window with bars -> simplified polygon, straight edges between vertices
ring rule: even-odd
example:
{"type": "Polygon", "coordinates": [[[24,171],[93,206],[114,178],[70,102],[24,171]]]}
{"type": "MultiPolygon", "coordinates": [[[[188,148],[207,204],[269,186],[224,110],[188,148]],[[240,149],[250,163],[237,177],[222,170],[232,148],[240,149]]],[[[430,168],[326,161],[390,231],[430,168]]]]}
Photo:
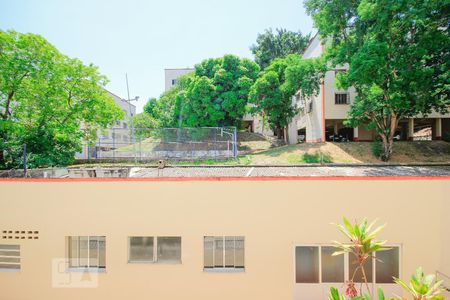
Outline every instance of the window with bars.
{"type": "Polygon", "coordinates": [[[204,270],[245,270],[244,259],[245,239],[241,236],[206,236],[204,239],[204,270]]]}
{"type": "Polygon", "coordinates": [[[21,267],[20,254],[20,245],[2,244],[0,244],[0,272],[16,271],[20,271],[21,267]]]}
{"type": "Polygon", "coordinates": [[[348,93],[335,93],[335,104],[350,104],[350,98],[348,93]]]}
{"type": "Polygon", "coordinates": [[[153,237],[133,236],[135,237],[129,237],[129,262],[132,263],[181,263],[181,237],[157,237],[156,239],[153,237]]]}
{"type": "Polygon", "coordinates": [[[69,236],[68,239],[68,246],[69,268],[74,269],[106,269],[106,240],[105,236],[69,236]]]}
{"type": "MultiPolygon", "coordinates": [[[[355,272],[357,265],[353,255],[347,253],[343,255],[333,256],[331,254],[337,250],[334,246],[297,246],[295,249],[295,255],[296,283],[343,283],[355,274],[353,278],[354,282],[362,282],[362,271],[355,272]]],[[[388,250],[375,253],[375,258],[366,262],[364,269],[366,275],[369,282],[378,283],[393,283],[393,277],[399,277],[400,263],[400,248],[395,246],[388,250]]]]}

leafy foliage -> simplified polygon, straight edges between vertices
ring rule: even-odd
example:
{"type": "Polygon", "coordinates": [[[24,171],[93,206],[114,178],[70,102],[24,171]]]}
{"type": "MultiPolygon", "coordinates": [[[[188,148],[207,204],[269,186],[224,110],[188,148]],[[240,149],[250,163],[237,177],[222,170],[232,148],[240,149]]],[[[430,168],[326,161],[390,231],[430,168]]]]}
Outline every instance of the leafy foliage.
{"type": "Polygon", "coordinates": [[[300,32],[294,32],[283,29],[276,29],[275,32],[271,29],[267,29],[262,34],[258,34],[256,44],[252,45],[250,48],[255,57],[255,62],[264,70],[269,64],[277,58],[283,58],[290,54],[302,54],[308,44],[310,38],[310,34],[304,35],[300,32]]]}
{"type": "Polygon", "coordinates": [[[261,114],[280,139],[282,130],[287,126],[298,110],[292,105],[292,98],[300,88],[300,94],[306,97],[316,94],[320,87],[320,80],[325,72],[325,68],[320,59],[302,59],[299,55],[291,54],[284,58],[277,58],[263,71],[252,87],[249,96],[250,100],[255,106],[250,110],[254,113],[261,114]]]}
{"type": "MultiPolygon", "coordinates": [[[[353,284],[353,280],[358,271],[361,272],[367,291],[370,295],[370,290],[364,268],[365,263],[374,257],[375,252],[390,249],[383,246],[387,241],[379,241],[375,239],[377,235],[386,225],[379,226],[374,229],[373,228],[376,222],[376,220],[369,224],[366,218],[360,224],[356,221],[353,225],[345,218],[343,218],[343,224],[338,224],[337,228],[349,239],[349,243],[341,243],[335,240],[336,247],[340,250],[333,253],[333,256],[340,255],[346,253],[348,253],[354,256],[358,266],[355,270],[350,280],[350,284],[353,284]]],[[[359,296],[363,296],[362,290],[359,296]]]]}
{"type": "Polygon", "coordinates": [[[87,66],[77,59],[72,59],[58,52],[58,50],[39,35],[18,33],[14,31],[0,31],[0,167],[18,167],[21,163],[21,144],[27,144],[30,166],[59,165],[65,165],[72,161],[76,152],[81,150],[82,139],[90,140],[94,139],[98,129],[113,123],[123,117],[123,112],[107,94],[103,88],[107,82],[107,78],[99,74],[97,67],[91,65],[87,66]],[[81,130],[82,123],[86,130],[81,130]]]}
{"type": "Polygon", "coordinates": [[[395,282],[404,288],[413,298],[413,300],[443,300],[444,298],[443,294],[444,290],[441,288],[443,281],[439,281],[435,282],[435,275],[431,274],[425,276],[423,270],[419,267],[416,271],[412,276],[410,280],[409,285],[403,281],[395,277],[395,282]]]}
{"type": "Polygon", "coordinates": [[[238,126],[246,112],[249,91],[257,77],[260,70],[257,64],[247,59],[242,59],[233,55],[225,55],[224,57],[205,60],[195,66],[195,72],[179,78],[178,84],[165,93],[157,100],[151,100],[147,103],[145,111],[158,121],[160,127],[174,127],[185,126],[189,127],[210,126],[238,126]]]}
{"type": "Polygon", "coordinates": [[[315,25],[318,29],[322,39],[327,42],[326,57],[332,66],[349,64],[348,71],[339,75],[337,79],[339,88],[354,86],[358,94],[349,114],[349,124],[353,126],[366,125],[377,130],[383,142],[383,149],[380,159],[388,161],[392,152],[394,134],[400,120],[420,114],[429,114],[434,110],[442,113],[447,112],[450,101],[449,97],[450,93],[450,41],[448,20],[450,5],[448,1],[423,0],[405,0],[401,1],[369,0],[346,1],[338,0],[305,0],[307,10],[313,17],[315,25]]]}

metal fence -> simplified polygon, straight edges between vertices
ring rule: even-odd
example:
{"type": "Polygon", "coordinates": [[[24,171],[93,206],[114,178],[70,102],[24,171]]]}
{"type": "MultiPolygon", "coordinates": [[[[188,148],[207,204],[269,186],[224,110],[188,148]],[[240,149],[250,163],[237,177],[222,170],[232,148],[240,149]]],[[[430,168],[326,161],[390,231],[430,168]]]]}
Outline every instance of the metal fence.
{"type": "Polygon", "coordinates": [[[117,128],[107,129],[99,135],[95,145],[89,147],[88,154],[88,159],[120,160],[133,159],[137,161],[164,159],[184,159],[207,158],[233,158],[237,156],[237,131],[235,127],[203,127],[199,128],[165,128],[155,129],[117,128]]]}

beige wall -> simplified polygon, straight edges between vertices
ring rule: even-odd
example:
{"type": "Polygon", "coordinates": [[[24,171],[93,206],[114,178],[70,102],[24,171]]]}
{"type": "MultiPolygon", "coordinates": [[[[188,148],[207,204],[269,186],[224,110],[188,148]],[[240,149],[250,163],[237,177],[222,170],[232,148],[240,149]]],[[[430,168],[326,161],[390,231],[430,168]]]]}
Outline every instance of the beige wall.
{"type": "MultiPolygon", "coordinates": [[[[353,219],[365,216],[371,219],[378,217],[389,225],[379,237],[402,245],[403,258],[401,274],[408,277],[418,265],[430,273],[439,269],[449,273],[448,250],[450,246],[448,212],[449,180],[330,180],[294,180],[288,181],[195,181],[173,182],[169,181],[119,182],[64,182],[44,183],[0,182],[0,230],[40,230],[39,240],[19,240],[22,250],[22,271],[17,273],[0,273],[0,298],[5,300],[138,299],[293,299],[294,291],[294,246],[300,244],[326,243],[344,239],[330,223],[339,221],[343,215],[353,219]],[[106,235],[106,273],[99,275],[99,288],[52,288],[51,259],[65,257],[65,237],[71,235],[106,235]],[[182,265],[127,264],[127,237],[133,235],[182,236],[182,265]],[[245,235],[245,273],[203,273],[203,237],[208,235],[245,235]]],[[[0,239],[1,244],[12,242],[0,239]]]]}

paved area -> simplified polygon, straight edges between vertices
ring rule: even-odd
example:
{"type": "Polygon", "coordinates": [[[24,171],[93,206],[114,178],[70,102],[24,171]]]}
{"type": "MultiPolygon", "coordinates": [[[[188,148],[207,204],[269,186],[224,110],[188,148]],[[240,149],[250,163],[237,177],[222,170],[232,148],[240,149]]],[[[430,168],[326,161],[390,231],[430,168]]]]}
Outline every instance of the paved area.
{"type": "Polygon", "coordinates": [[[365,166],[353,167],[348,167],[343,167],[167,167],[163,169],[149,168],[131,168],[129,177],[224,177],[260,177],[283,176],[450,176],[450,166],[391,166],[369,167],[365,166]]]}

